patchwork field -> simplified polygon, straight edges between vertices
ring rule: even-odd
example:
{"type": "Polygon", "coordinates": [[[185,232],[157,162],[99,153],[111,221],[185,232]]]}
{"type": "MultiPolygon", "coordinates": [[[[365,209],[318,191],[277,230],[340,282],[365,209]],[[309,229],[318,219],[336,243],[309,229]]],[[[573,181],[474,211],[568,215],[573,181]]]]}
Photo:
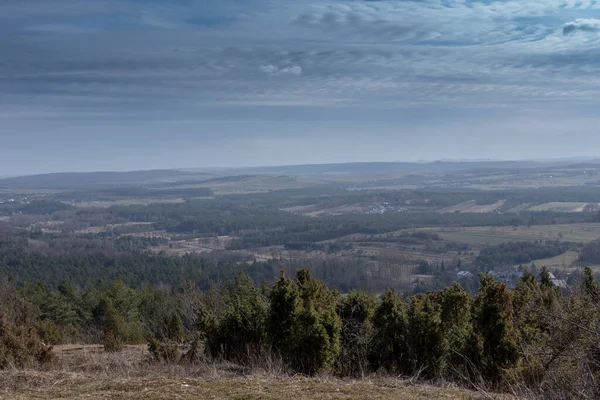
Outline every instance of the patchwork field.
{"type": "Polygon", "coordinates": [[[522,226],[516,227],[491,227],[487,226],[477,227],[453,228],[425,228],[419,230],[434,232],[440,235],[443,239],[448,240],[478,245],[483,245],[488,244],[495,245],[509,241],[559,240],[570,242],[586,243],[600,238],[600,223],[587,223],[583,224],[569,224],[543,225],[527,227],[522,226]]]}

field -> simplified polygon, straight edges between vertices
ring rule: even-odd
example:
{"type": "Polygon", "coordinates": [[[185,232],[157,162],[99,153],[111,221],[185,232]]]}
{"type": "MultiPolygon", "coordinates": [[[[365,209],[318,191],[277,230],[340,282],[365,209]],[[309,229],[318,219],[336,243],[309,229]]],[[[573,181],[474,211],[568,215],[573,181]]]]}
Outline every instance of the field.
{"type": "Polygon", "coordinates": [[[586,243],[600,238],[600,223],[586,223],[584,224],[569,224],[543,225],[527,227],[523,226],[515,227],[490,227],[486,226],[478,227],[454,228],[427,228],[422,230],[438,233],[443,239],[477,245],[495,245],[509,241],[559,240],[563,241],[581,243],[586,243]]]}
{"type": "Polygon", "coordinates": [[[541,259],[533,261],[536,265],[541,266],[545,266],[551,270],[558,269],[568,269],[573,268],[572,265],[577,261],[579,257],[579,253],[575,251],[567,251],[567,252],[558,256],[546,259],[541,259]]]}
{"type": "Polygon", "coordinates": [[[550,202],[534,206],[529,208],[528,211],[550,211],[573,212],[582,212],[589,203],[577,202],[550,202]]]}
{"type": "Polygon", "coordinates": [[[501,208],[507,200],[499,200],[493,204],[483,205],[478,205],[474,200],[470,200],[453,206],[442,209],[438,212],[445,213],[457,212],[478,213],[483,213],[492,212],[501,208]]]}
{"type": "Polygon", "coordinates": [[[109,201],[90,201],[75,203],[74,206],[81,208],[108,208],[112,206],[119,205],[125,206],[134,205],[145,205],[161,203],[172,204],[182,203],[186,200],[182,199],[148,198],[136,198],[134,199],[128,199],[109,201]]]}
{"type": "Polygon", "coordinates": [[[284,398],[304,400],[313,399],[341,400],[366,399],[459,399],[510,398],[506,396],[493,396],[452,387],[440,387],[413,383],[408,380],[376,377],[356,380],[343,380],[325,376],[313,378],[286,375],[278,371],[248,370],[232,365],[213,365],[201,364],[193,366],[154,364],[143,361],[146,354],[143,346],[129,346],[122,353],[110,354],[103,352],[101,346],[56,346],[57,360],[48,371],[0,371],[0,399],[22,400],[55,398],[66,399],[122,399],[133,400],[196,399],[231,400],[254,399],[275,400],[284,398]]]}

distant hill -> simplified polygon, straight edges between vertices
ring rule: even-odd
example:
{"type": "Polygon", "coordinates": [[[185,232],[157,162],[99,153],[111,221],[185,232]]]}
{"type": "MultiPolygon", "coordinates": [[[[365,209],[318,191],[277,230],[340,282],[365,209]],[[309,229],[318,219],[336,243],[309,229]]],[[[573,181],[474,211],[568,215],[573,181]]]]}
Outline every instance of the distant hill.
{"type": "Polygon", "coordinates": [[[174,187],[184,185],[205,185],[241,182],[261,176],[296,178],[300,177],[317,178],[352,176],[382,175],[398,173],[425,175],[442,175],[460,173],[499,171],[532,171],[558,167],[567,169],[600,168],[600,160],[577,161],[564,159],[566,160],[479,161],[394,162],[366,162],[255,167],[240,168],[186,169],[149,170],[143,171],[113,172],[56,173],[4,178],[0,178],[0,188],[45,189],[69,189],[104,186],[137,185],[160,187],[174,187]]]}
{"type": "MultiPolygon", "coordinates": [[[[222,175],[278,175],[301,176],[319,176],[370,175],[396,173],[435,174],[444,174],[465,171],[488,170],[516,170],[541,168],[572,164],[572,161],[556,161],[550,160],[548,161],[444,161],[411,163],[405,162],[366,162],[331,164],[294,165],[288,166],[257,167],[222,169],[209,170],[210,172],[222,175]]],[[[185,170],[187,171],[202,171],[198,170],[185,170]]]]}
{"type": "Polygon", "coordinates": [[[198,175],[178,170],[150,170],[146,171],[112,172],[59,173],[55,173],[15,177],[0,179],[0,188],[71,188],[116,185],[151,184],[172,180],[185,179],[198,175]]]}

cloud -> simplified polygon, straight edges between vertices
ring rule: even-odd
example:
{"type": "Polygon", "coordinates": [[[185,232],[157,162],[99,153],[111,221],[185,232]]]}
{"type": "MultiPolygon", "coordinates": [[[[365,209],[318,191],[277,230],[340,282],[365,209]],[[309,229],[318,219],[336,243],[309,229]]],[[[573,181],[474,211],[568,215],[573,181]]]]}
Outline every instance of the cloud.
{"type": "Polygon", "coordinates": [[[302,75],[303,71],[302,67],[298,66],[293,66],[281,68],[271,64],[266,65],[261,65],[259,69],[262,72],[273,75],[295,75],[297,76],[302,75]]]}
{"type": "Polygon", "coordinates": [[[0,1],[0,41],[0,51],[6,61],[0,63],[0,107],[11,104],[22,107],[32,106],[32,115],[44,115],[36,110],[57,110],[57,115],[115,114],[118,118],[173,118],[199,114],[199,109],[214,105],[235,108],[270,105],[312,105],[316,107],[353,107],[378,108],[422,106],[508,107],[515,104],[564,103],[570,100],[595,102],[600,86],[589,78],[600,72],[595,50],[600,49],[600,42],[588,37],[585,43],[567,39],[556,27],[571,19],[574,12],[589,18],[567,23],[577,25],[579,30],[588,30],[600,12],[594,2],[565,3],[563,9],[553,0],[500,0],[468,3],[461,0],[379,1],[311,0],[284,4],[267,0],[258,0],[251,6],[238,0],[178,0],[176,8],[165,0],[105,0],[101,8],[95,0],[78,0],[76,13],[67,6],[74,1],[59,0],[51,6],[40,0],[27,0],[37,6],[35,13],[15,0],[0,1]],[[266,75],[282,79],[264,79],[266,75]]]}
{"type": "Polygon", "coordinates": [[[577,19],[573,21],[566,23],[563,27],[563,35],[569,35],[574,33],[578,31],[583,32],[600,32],[600,19],[589,18],[587,19],[577,19]]]}

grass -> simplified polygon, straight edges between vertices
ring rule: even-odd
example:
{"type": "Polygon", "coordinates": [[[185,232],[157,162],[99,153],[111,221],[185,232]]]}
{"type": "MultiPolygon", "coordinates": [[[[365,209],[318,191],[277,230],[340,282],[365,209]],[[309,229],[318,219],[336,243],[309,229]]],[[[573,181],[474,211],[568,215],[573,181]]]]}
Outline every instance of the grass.
{"type": "Polygon", "coordinates": [[[90,400],[111,399],[135,400],[194,399],[232,400],[321,399],[333,400],[376,399],[479,399],[490,398],[501,399],[510,397],[476,392],[446,385],[435,386],[424,384],[415,384],[408,380],[377,376],[354,380],[343,380],[328,376],[314,377],[292,376],[281,373],[276,367],[272,370],[259,369],[246,369],[230,364],[208,364],[166,365],[147,362],[145,346],[129,346],[121,353],[112,354],[103,352],[101,346],[86,345],[56,346],[57,358],[51,366],[43,370],[30,370],[0,371],[0,399],[22,400],[45,399],[86,399],[90,400]]]}
{"type": "Polygon", "coordinates": [[[540,259],[532,261],[535,265],[540,267],[544,266],[552,270],[557,269],[574,269],[580,267],[573,264],[579,259],[579,252],[571,250],[564,253],[554,257],[545,259],[540,259]]]}

